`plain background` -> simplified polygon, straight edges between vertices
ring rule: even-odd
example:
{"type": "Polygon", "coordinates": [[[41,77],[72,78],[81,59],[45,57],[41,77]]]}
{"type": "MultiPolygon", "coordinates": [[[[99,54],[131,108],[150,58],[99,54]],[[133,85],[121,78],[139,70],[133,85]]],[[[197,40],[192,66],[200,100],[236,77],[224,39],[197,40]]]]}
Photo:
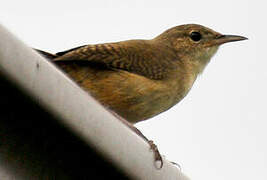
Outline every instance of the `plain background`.
{"type": "Polygon", "coordinates": [[[267,14],[264,1],[233,0],[217,1],[210,0],[194,1],[154,1],[150,0],[144,1],[109,0],[87,1],[76,0],[72,1],[54,1],[50,0],[42,1],[18,1],[11,0],[0,3],[0,22],[22,40],[30,46],[48,51],[55,52],[85,44],[91,44],[118,41],[130,39],[149,39],[154,37],[171,27],[182,24],[191,23],[202,24],[222,33],[247,36],[250,40],[240,42],[230,43],[222,46],[184,100],[170,110],[152,119],[137,125],[149,138],[153,139],[167,159],[178,163],[182,167],[182,171],[192,179],[219,180],[233,180],[237,179],[248,180],[254,179],[261,180],[267,180],[267,123],[266,94],[267,88],[266,51],[266,27],[265,18],[267,14]]]}

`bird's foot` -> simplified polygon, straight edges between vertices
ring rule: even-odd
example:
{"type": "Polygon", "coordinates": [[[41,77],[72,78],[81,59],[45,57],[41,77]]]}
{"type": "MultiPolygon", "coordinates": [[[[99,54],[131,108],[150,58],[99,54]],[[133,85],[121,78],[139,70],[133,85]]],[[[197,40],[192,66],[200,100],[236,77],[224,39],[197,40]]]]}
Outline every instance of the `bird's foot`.
{"type": "Polygon", "coordinates": [[[182,169],[180,165],[181,164],[179,164],[175,162],[171,162],[172,164],[178,167],[181,172],[181,168],[182,169]]]}
{"type": "Polygon", "coordinates": [[[148,140],[148,138],[145,138],[147,137],[143,135],[141,131],[137,129],[134,125],[130,123],[113,111],[110,110],[111,113],[119,120],[126,125],[138,135],[142,138],[149,144],[150,148],[153,152],[154,153],[155,165],[157,169],[161,169],[163,166],[163,159],[157,147],[152,140],[148,140]],[[161,165],[157,166],[157,162],[161,163],[159,164],[161,165]]]}
{"type": "Polygon", "coordinates": [[[156,163],[156,168],[159,169],[161,169],[163,166],[163,159],[157,147],[152,140],[149,140],[148,143],[150,145],[150,149],[153,151],[154,155],[155,163],[160,162],[159,168],[156,163]]]}

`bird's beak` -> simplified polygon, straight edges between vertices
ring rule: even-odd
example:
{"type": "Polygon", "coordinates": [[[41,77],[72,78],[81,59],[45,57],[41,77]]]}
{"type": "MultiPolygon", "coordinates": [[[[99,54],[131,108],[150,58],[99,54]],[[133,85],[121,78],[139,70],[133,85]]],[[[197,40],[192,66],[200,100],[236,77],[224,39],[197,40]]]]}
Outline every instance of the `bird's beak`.
{"type": "Polygon", "coordinates": [[[236,41],[247,40],[248,38],[242,36],[232,35],[221,35],[217,37],[214,41],[214,42],[216,45],[220,45],[225,43],[232,42],[236,41]]]}

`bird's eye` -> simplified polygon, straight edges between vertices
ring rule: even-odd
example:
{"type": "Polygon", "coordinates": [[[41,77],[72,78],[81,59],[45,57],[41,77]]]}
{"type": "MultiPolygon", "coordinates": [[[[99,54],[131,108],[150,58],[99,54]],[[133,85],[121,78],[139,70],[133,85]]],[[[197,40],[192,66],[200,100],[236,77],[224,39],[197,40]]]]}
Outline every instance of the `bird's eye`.
{"type": "Polygon", "coordinates": [[[200,41],[202,37],[200,33],[198,32],[192,32],[190,33],[190,37],[193,41],[197,42],[200,41]]]}

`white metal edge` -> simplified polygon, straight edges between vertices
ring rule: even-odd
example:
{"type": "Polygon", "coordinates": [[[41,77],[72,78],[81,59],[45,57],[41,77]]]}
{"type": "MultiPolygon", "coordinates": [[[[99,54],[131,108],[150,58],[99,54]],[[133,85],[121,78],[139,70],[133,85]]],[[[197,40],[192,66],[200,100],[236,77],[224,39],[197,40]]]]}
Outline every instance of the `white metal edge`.
{"type": "Polygon", "coordinates": [[[103,155],[112,161],[132,177],[136,179],[143,179],[147,180],[151,179],[156,180],[166,179],[171,180],[188,180],[188,178],[180,172],[178,168],[173,165],[165,159],[163,168],[159,170],[155,168],[153,154],[149,149],[149,146],[139,137],[107,111],[97,102],[85,92],[81,89],[63,73],[52,64],[28,47],[7,31],[4,27],[0,25],[0,70],[17,84],[25,90],[36,100],[42,105],[55,114],[61,117],[63,123],[70,128],[87,142],[103,153],[103,155]]]}

